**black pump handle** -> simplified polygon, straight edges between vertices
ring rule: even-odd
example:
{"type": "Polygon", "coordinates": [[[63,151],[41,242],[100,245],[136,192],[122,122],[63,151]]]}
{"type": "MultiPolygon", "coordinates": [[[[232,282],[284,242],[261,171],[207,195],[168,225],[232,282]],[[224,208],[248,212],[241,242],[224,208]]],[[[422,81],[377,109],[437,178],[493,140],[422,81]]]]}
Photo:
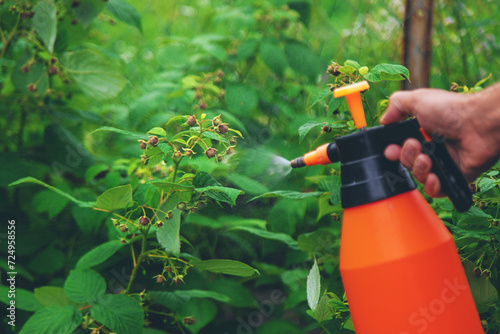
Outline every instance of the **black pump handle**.
{"type": "Polygon", "coordinates": [[[415,138],[421,142],[424,153],[430,156],[432,163],[432,167],[431,172],[436,174],[441,184],[442,192],[448,196],[458,212],[466,212],[472,205],[472,193],[466,179],[450,155],[442,139],[436,138],[428,142],[422,133],[418,122],[415,118],[413,119],[391,124],[383,127],[384,136],[388,139],[387,144],[395,143],[401,146],[405,140],[411,137],[415,138]]]}

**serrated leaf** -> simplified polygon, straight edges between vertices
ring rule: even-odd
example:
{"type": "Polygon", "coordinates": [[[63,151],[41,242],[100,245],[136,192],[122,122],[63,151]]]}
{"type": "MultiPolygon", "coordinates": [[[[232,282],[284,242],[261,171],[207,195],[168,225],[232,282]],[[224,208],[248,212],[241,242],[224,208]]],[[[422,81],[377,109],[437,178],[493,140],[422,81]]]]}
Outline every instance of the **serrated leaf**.
{"type": "MultiPolygon", "coordinates": [[[[316,105],[318,103],[323,100],[327,97],[332,95],[332,92],[329,87],[317,93],[313,99],[309,108],[310,109],[316,105]]],[[[299,131],[300,133],[300,130],[299,131]]]]}
{"type": "Polygon", "coordinates": [[[181,211],[176,208],[172,210],[173,216],[172,218],[167,220],[163,215],[159,215],[159,219],[163,222],[163,226],[157,228],[157,239],[160,244],[165,250],[166,252],[175,256],[179,256],[180,252],[180,229],[181,211]]]}
{"type": "Polygon", "coordinates": [[[262,238],[279,241],[284,243],[288,245],[292,249],[299,249],[296,241],[289,235],[284,233],[280,233],[272,232],[266,230],[260,229],[244,226],[237,226],[230,229],[231,230],[240,230],[245,231],[262,238]]]}
{"type": "Polygon", "coordinates": [[[93,270],[86,269],[84,270],[72,270],[65,282],[64,287],[64,291],[69,299],[75,302],[79,303],[92,304],[98,301],[104,294],[106,290],[106,283],[103,277],[93,270]]]}
{"type": "Polygon", "coordinates": [[[97,198],[96,207],[108,211],[112,211],[125,208],[128,204],[132,202],[132,186],[129,184],[109,189],[102,194],[97,198]]]}
{"type": "Polygon", "coordinates": [[[474,274],[475,264],[469,260],[465,260],[462,262],[473,297],[477,305],[490,305],[498,301],[498,293],[496,289],[493,285],[488,277],[484,276],[476,277],[474,274]]]}
{"type": "Polygon", "coordinates": [[[144,320],[144,313],[142,308],[134,298],[121,294],[116,294],[112,295],[108,294],[101,297],[98,304],[92,306],[90,313],[93,318],[113,331],[122,334],[137,334],[142,332],[144,320]]]}
{"type": "Polygon", "coordinates": [[[223,202],[227,203],[231,205],[235,205],[237,197],[244,192],[242,190],[233,188],[218,186],[206,186],[208,187],[196,188],[195,190],[200,193],[203,193],[209,197],[219,202],[223,202]]]}
{"type": "Polygon", "coordinates": [[[334,314],[329,303],[329,298],[325,293],[320,299],[316,309],[315,308],[314,315],[314,319],[319,322],[322,322],[331,319],[334,315],[334,314]]]}
{"type": "Polygon", "coordinates": [[[309,307],[314,311],[315,311],[319,302],[320,292],[320,277],[319,268],[315,259],[313,266],[310,271],[307,277],[307,299],[309,307]]]}
{"type": "Polygon", "coordinates": [[[325,122],[323,122],[311,121],[301,126],[298,131],[299,133],[299,142],[303,142],[302,141],[307,134],[314,128],[321,126],[327,125],[329,123],[325,122]]]}
{"type": "Polygon", "coordinates": [[[33,8],[34,16],[32,19],[33,28],[37,31],[37,34],[43,42],[48,51],[52,54],[54,50],[54,45],[56,40],[57,34],[57,17],[56,12],[57,8],[53,0],[42,0],[37,3],[33,8]]]}
{"type": "Polygon", "coordinates": [[[342,66],[337,70],[341,73],[346,74],[351,74],[355,72],[356,70],[357,69],[352,66],[346,65],[347,66],[342,66]]]}
{"type": "Polygon", "coordinates": [[[215,140],[219,142],[219,145],[222,141],[224,143],[228,143],[227,139],[221,136],[217,133],[210,131],[206,131],[202,133],[202,136],[210,139],[215,140]]]}
{"type": "Polygon", "coordinates": [[[153,136],[166,137],[166,133],[164,129],[160,127],[155,127],[153,128],[147,132],[148,137],[149,136],[153,136]]]}
{"type": "Polygon", "coordinates": [[[89,208],[94,206],[96,204],[93,202],[85,202],[78,200],[72,196],[66,193],[35,178],[31,177],[26,177],[15,181],[9,184],[9,187],[14,186],[25,183],[34,183],[45,187],[46,188],[51,190],[68,199],[81,207],[85,207],[89,208]]]}
{"type": "MultiPolygon", "coordinates": [[[[8,306],[10,306],[11,299],[15,301],[15,307],[18,309],[33,312],[42,308],[43,306],[36,298],[33,292],[17,287],[15,289],[15,298],[9,298],[9,295],[13,292],[9,292],[11,287],[7,286],[0,286],[0,301],[8,306]]],[[[10,283],[7,280],[6,283],[10,283]]]]}
{"type": "Polygon", "coordinates": [[[314,81],[320,73],[322,69],[322,61],[315,53],[311,51],[311,48],[305,45],[296,43],[286,45],[285,52],[287,59],[288,63],[293,70],[300,74],[306,75],[310,79],[308,80],[314,81]]]}
{"type": "Polygon", "coordinates": [[[87,49],[83,49],[77,51],[67,52],[62,61],[65,66],[65,72],[69,74],[76,84],[89,98],[101,100],[112,98],[117,96],[122,90],[126,84],[126,80],[112,62],[102,56],[94,51],[87,49]]]}
{"type": "Polygon", "coordinates": [[[203,261],[195,262],[193,264],[197,269],[208,271],[215,273],[219,273],[242,277],[249,277],[259,273],[257,270],[246,264],[241,262],[232,260],[224,259],[212,259],[203,261]]]}
{"type": "Polygon", "coordinates": [[[135,27],[142,32],[141,16],[137,9],[127,2],[122,0],[108,0],[107,7],[106,7],[109,12],[118,19],[130,25],[135,27]]]}
{"type": "Polygon", "coordinates": [[[200,300],[191,300],[181,308],[180,313],[183,317],[187,317],[191,316],[196,319],[196,323],[191,325],[185,325],[191,332],[195,334],[199,332],[202,328],[209,324],[215,317],[217,313],[217,306],[213,301],[205,299],[200,300]]]}
{"type": "Polygon", "coordinates": [[[194,190],[193,186],[189,184],[181,184],[172,182],[164,181],[151,181],[149,183],[156,187],[160,188],[165,191],[169,191],[174,189],[177,190],[194,190]]]}
{"type": "Polygon", "coordinates": [[[125,245],[118,240],[114,240],[107,242],[96,247],[91,250],[84,255],[79,260],[76,265],[76,269],[87,269],[102,263],[112,256],[117,251],[125,245]]]}
{"type": "Polygon", "coordinates": [[[35,297],[39,302],[45,306],[52,306],[50,305],[62,306],[74,304],[66,295],[62,287],[46,286],[34,289],[34,293],[35,297]]]}
{"type": "Polygon", "coordinates": [[[34,313],[24,325],[19,334],[48,334],[71,333],[82,323],[82,312],[72,305],[67,305],[65,306],[48,306],[41,309],[34,313]]]}
{"type": "Polygon", "coordinates": [[[209,174],[207,172],[199,171],[194,178],[192,183],[195,188],[200,188],[210,186],[221,186],[221,184],[214,178],[209,174]]]}
{"type": "Polygon", "coordinates": [[[212,291],[200,290],[193,289],[195,290],[188,290],[176,291],[175,293],[179,295],[184,295],[189,297],[190,298],[208,298],[216,300],[222,302],[227,303],[231,301],[231,298],[230,298],[226,295],[216,292],[212,291]]]}
{"type": "Polygon", "coordinates": [[[290,199],[301,199],[321,196],[324,193],[320,192],[311,192],[305,193],[294,191],[283,190],[283,191],[279,190],[281,191],[275,191],[259,195],[249,200],[249,202],[255,200],[259,198],[269,198],[280,197],[290,199]]]}
{"type": "Polygon", "coordinates": [[[379,64],[372,68],[371,68],[369,72],[364,76],[366,80],[373,82],[377,82],[382,80],[395,81],[404,80],[405,76],[410,82],[410,76],[409,72],[407,68],[401,65],[393,64],[379,64]]]}

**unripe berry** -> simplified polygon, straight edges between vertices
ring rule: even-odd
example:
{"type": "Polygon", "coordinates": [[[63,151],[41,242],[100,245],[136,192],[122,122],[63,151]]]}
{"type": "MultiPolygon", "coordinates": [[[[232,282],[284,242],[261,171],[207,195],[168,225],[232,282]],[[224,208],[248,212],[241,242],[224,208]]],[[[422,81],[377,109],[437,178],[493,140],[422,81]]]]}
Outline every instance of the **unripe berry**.
{"type": "Polygon", "coordinates": [[[29,16],[28,12],[22,11],[24,12],[21,12],[19,16],[20,16],[20,19],[27,19],[29,16]]]}
{"type": "Polygon", "coordinates": [[[452,85],[450,87],[450,91],[454,91],[458,90],[458,86],[459,87],[457,83],[452,83],[452,85]]]}
{"type": "Polygon", "coordinates": [[[22,72],[24,73],[28,73],[30,69],[27,65],[23,65],[25,66],[22,66],[22,72]]]}
{"type": "Polygon", "coordinates": [[[476,267],[473,271],[474,276],[476,277],[480,277],[482,272],[480,268],[478,267],[476,267]]]}
{"type": "Polygon", "coordinates": [[[207,104],[203,101],[200,101],[198,105],[200,109],[205,110],[207,108],[207,104]]]}
{"type": "Polygon", "coordinates": [[[167,220],[172,218],[173,217],[173,213],[172,211],[168,211],[166,214],[165,218],[167,219],[167,220]]]}
{"type": "Polygon", "coordinates": [[[230,155],[234,153],[234,146],[229,146],[231,147],[228,147],[225,153],[226,155],[230,155]]]}
{"type": "Polygon", "coordinates": [[[177,150],[173,152],[173,157],[176,159],[178,159],[182,157],[182,153],[179,151],[177,150]]]}
{"type": "Polygon", "coordinates": [[[222,134],[227,133],[228,129],[229,129],[227,125],[223,124],[222,124],[218,126],[218,132],[222,134]]]}
{"type": "Polygon", "coordinates": [[[213,118],[212,121],[213,126],[218,127],[220,125],[221,125],[222,122],[220,116],[217,116],[213,118]]]}
{"type": "Polygon", "coordinates": [[[138,140],[140,149],[146,149],[147,147],[147,142],[143,140],[138,140]]]}
{"type": "Polygon", "coordinates": [[[181,275],[178,276],[173,278],[172,281],[175,285],[181,285],[183,281],[182,280],[183,276],[181,275]]]}
{"type": "Polygon", "coordinates": [[[49,69],[49,73],[50,75],[54,75],[58,73],[58,68],[55,66],[51,66],[49,69]]]}
{"type": "Polygon", "coordinates": [[[223,160],[223,156],[221,155],[217,155],[216,158],[216,162],[221,162],[223,160]]]}
{"type": "Polygon", "coordinates": [[[157,283],[163,283],[165,281],[165,277],[162,275],[157,275],[156,278],[157,283]]]}
{"type": "Polygon", "coordinates": [[[144,226],[148,225],[150,221],[148,217],[145,216],[141,216],[139,219],[139,224],[143,226],[144,226]]]}
{"type": "Polygon", "coordinates": [[[73,8],[76,8],[80,6],[81,2],[77,0],[74,0],[71,5],[73,8]]]}
{"type": "Polygon", "coordinates": [[[163,226],[163,222],[159,220],[158,220],[155,225],[156,225],[157,228],[159,228],[163,226]]]}
{"type": "Polygon", "coordinates": [[[217,73],[217,75],[220,79],[221,78],[225,75],[223,71],[221,70],[220,69],[217,73]]]}
{"type": "Polygon", "coordinates": [[[336,76],[340,75],[339,69],[340,67],[339,65],[333,62],[332,63],[332,64],[328,66],[327,70],[326,72],[332,75],[336,76]]]}
{"type": "Polygon", "coordinates": [[[229,144],[233,146],[236,145],[237,141],[237,137],[235,136],[234,136],[229,140],[229,144]]]}
{"type": "Polygon", "coordinates": [[[177,207],[178,210],[183,211],[186,209],[187,205],[185,202],[179,202],[176,207],[177,207]]]}
{"type": "Polygon", "coordinates": [[[127,232],[128,230],[128,229],[127,225],[123,224],[120,224],[119,227],[120,232],[127,232]]]}
{"type": "Polygon", "coordinates": [[[195,126],[197,124],[196,117],[194,116],[189,116],[188,118],[187,116],[186,124],[191,127],[195,126]]]}
{"type": "Polygon", "coordinates": [[[34,84],[29,84],[28,87],[29,92],[35,92],[37,90],[37,86],[34,84]]]}
{"type": "Polygon", "coordinates": [[[471,191],[473,194],[479,192],[480,190],[480,189],[477,185],[477,183],[472,183],[468,185],[470,186],[469,187],[471,191]]]}
{"type": "Polygon", "coordinates": [[[189,157],[192,156],[193,152],[191,149],[184,149],[184,155],[189,157]]]}
{"type": "Polygon", "coordinates": [[[329,127],[325,125],[325,126],[322,127],[322,131],[326,133],[328,133],[332,131],[333,130],[329,127]]]}
{"type": "Polygon", "coordinates": [[[151,136],[148,141],[149,144],[153,146],[156,146],[157,145],[159,141],[157,137],[155,136],[151,136]]]}
{"type": "Polygon", "coordinates": [[[498,220],[492,219],[490,223],[491,226],[497,227],[499,224],[498,220]]]}
{"type": "Polygon", "coordinates": [[[191,207],[193,208],[190,208],[190,213],[196,213],[197,209],[195,207],[191,207]]]}
{"type": "Polygon", "coordinates": [[[183,323],[186,325],[194,325],[196,323],[196,319],[192,316],[187,317],[183,318],[183,323]]]}
{"type": "Polygon", "coordinates": [[[77,25],[79,21],[77,20],[79,19],[76,18],[72,19],[71,24],[73,25],[77,25]]]}
{"type": "Polygon", "coordinates": [[[344,76],[342,79],[343,82],[345,83],[349,83],[350,82],[350,78],[348,76],[344,76]]]}
{"type": "Polygon", "coordinates": [[[208,148],[205,152],[205,154],[209,159],[215,157],[216,155],[216,150],[213,148],[208,148]]]}

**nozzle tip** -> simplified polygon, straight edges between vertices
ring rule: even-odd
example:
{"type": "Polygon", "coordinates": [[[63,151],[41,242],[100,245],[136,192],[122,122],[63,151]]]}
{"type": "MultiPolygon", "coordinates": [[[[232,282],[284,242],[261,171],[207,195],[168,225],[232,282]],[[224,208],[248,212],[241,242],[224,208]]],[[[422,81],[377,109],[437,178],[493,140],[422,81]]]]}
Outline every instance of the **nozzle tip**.
{"type": "Polygon", "coordinates": [[[304,162],[304,157],[300,157],[290,161],[290,162],[292,168],[296,168],[305,167],[306,165],[305,160],[304,162]]]}

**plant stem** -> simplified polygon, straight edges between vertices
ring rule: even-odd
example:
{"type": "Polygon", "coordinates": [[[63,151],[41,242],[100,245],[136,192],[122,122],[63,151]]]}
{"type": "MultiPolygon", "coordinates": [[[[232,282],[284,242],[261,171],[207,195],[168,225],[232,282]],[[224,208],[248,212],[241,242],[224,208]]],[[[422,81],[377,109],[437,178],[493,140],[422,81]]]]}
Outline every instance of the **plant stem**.
{"type": "Polygon", "coordinates": [[[368,109],[370,116],[371,120],[371,124],[372,126],[375,121],[371,108],[367,100],[365,93],[361,93],[363,94],[363,99],[368,109]]]}
{"type": "Polygon", "coordinates": [[[325,326],[324,328],[324,325],[320,323],[319,324],[322,328],[324,331],[325,332],[329,334],[331,334],[325,326]]]}
{"type": "MultiPolygon", "coordinates": [[[[19,16],[13,28],[8,37],[5,41],[1,51],[0,54],[0,58],[3,58],[8,47],[12,39],[17,32],[17,28],[20,21],[20,17],[19,16]]],[[[6,39],[5,38],[5,37],[2,31],[2,40],[6,39]]]]}
{"type": "Polygon", "coordinates": [[[143,235],[142,236],[142,241],[141,252],[138,258],[137,257],[137,262],[132,271],[130,279],[126,288],[123,292],[123,294],[127,294],[130,290],[132,286],[134,280],[138,269],[140,265],[145,258],[146,256],[147,240],[147,236],[149,229],[151,225],[149,225],[146,230],[142,230],[143,235]]]}

